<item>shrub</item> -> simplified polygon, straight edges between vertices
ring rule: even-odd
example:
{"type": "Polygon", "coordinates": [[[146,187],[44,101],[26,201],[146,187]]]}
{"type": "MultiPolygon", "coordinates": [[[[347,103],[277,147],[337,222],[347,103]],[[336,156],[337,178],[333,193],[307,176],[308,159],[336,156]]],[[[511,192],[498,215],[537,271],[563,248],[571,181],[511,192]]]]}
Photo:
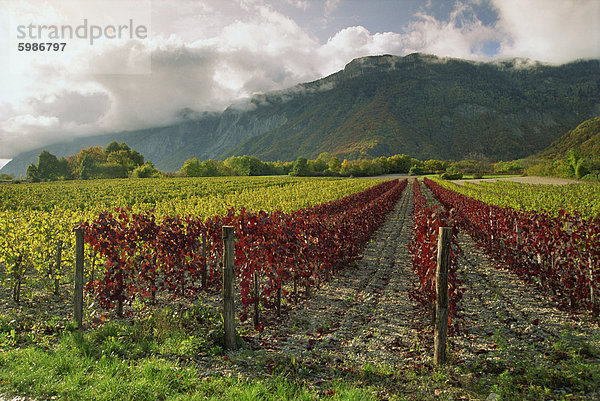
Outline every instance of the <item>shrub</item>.
{"type": "Polygon", "coordinates": [[[142,165],[134,169],[132,173],[132,177],[137,178],[148,178],[159,177],[160,175],[159,171],[155,169],[151,163],[147,162],[142,165]]]}
{"type": "Polygon", "coordinates": [[[412,166],[409,171],[409,175],[423,175],[424,173],[424,169],[418,166],[412,166]]]}
{"type": "Polygon", "coordinates": [[[463,174],[460,172],[444,172],[440,177],[441,179],[448,180],[456,180],[461,179],[463,178],[463,174]]]}

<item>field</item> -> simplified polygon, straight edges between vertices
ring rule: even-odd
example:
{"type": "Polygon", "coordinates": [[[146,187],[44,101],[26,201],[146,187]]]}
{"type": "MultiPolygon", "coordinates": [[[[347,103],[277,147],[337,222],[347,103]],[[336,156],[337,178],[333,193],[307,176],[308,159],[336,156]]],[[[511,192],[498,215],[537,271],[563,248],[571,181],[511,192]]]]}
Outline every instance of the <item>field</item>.
{"type": "Polygon", "coordinates": [[[568,213],[590,218],[600,215],[600,185],[596,184],[571,182],[574,180],[536,177],[520,177],[517,182],[513,179],[508,180],[496,180],[449,182],[437,181],[442,185],[447,188],[485,202],[503,207],[507,207],[517,210],[533,210],[537,212],[546,211],[557,216],[562,208],[568,213]],[[543,181],[551,184],[544,185],[543,181]]]}
{"type": "Polygon", "coordinates": [[[500,176],[490,177],[486,176],[485,178],[481,179],[457,180],[453,182],[458,184],[462,184],[465,182],[477,183],[482,182],[492,182],[501,181],[514,182],[523,184],[544,185],[558,185],[577,184],[583,182],[572,179],[552,177],[526,176],[500,176]]]}
{"type": "Polygon", "coordinates": [[[582,198],[594,205],[596,186],[561,200],[551,188],[511,184],[467,185],[464,190],[485,194],[487,203],[476,203],[427,179],[423,182],[265,177],[258,178],[130,180],[0,186],[0,223],[3,258],[0,315],[0,394],[26,394],[39,399],[401,399],[586,399],[600,398],[600,337],[597,318],[599,234],[597,217],[581,207],[582,198]],[[455,226],[450,290],[451,318],[447,366],[437,367],[432,362],[431,302],[438,226],[450,223],[455,226]],[[221,310],[221,225],[236,227],[236,290],[238,351],[224,350],[221,310]],[[72,324],[74,225],[86,219],[86,293],[83,331],[72,324]],[[493,205],[508,202],[507,191],[516,191],[522,207],[506,209],[493,205]],[[540,214],[538,196],[551,214],[540,214]],[[536,239],[545,232],[551,233],[544,244],[536,239]],[[556,205],[565,205],[572,213],[560,213],[556,205]]]}

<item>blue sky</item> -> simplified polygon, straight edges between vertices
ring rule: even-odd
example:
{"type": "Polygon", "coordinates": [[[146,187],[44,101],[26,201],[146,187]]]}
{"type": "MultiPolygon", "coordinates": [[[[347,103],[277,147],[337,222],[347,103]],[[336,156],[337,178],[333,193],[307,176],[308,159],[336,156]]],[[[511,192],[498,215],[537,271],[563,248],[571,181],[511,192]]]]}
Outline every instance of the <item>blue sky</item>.
{"type": "Polygon", "coordinates": [[[176,121],[178,112],[184,108],[200,111],[221,111],[232,103],[257,93],[288,88],[298,83],[315,80],[340,70],[354,58],[380,54],[404,55],[417,52],[482,61],[520,57],[558,64],[581,58],[600,58],[600,0],[347,0],[178,0],[49,2],[45,0],[0,1],[0,165],[18,153],[78,136],[164,125],[176,121]],[[58,24],[65,21],[97,20],[104,12],[125,20],[148,16],[150,34],[146,39],[101,41],[93,47],[68,43],[70,52],[25,54],[16,51],[15,24],[58,24]],[[124,74],[140,60],[151,60],[146,69],[124,74]]]}
{"type": "MultiPolygon", "coordinates": [[[[363,0],[348,0],[344,1],[273,1],[268,3],[284,14],[289,16],[305,30],[313,33],[324,43],[338,32],[349,26],[355,25],[362,26],[371,32],[402,32],[413,21],[418,20],[417,14],[422,13],[430,15],[439,20],[446,20],[455,7],[456,3],[450,0],[446,1],[400,0],[367,1],[363,0]]],[[[474,15],[487,25],[492,25],[497,19],[497,13],[488,2],[471,2],[470,7],[474,15]]]]}

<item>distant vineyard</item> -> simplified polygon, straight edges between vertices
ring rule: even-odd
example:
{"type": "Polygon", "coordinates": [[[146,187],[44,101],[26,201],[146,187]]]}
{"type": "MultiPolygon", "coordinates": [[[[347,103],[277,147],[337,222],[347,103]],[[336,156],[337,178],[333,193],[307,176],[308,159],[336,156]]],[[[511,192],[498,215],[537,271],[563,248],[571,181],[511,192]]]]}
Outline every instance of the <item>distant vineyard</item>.
{"type": "Polygon", "coordinates": [[[553,185],[537,185],[503,181],[474,183],[466,182],[462,185],[442,180],[435,180],[440,186],[493,205],[525,211],[530,210],[547,212],[554,216],[559,216],[561,209],[570,214],[576,214],[586,217],[594,217],[600,215],[600,184],[573,184],[561,186],[553,185]]]}

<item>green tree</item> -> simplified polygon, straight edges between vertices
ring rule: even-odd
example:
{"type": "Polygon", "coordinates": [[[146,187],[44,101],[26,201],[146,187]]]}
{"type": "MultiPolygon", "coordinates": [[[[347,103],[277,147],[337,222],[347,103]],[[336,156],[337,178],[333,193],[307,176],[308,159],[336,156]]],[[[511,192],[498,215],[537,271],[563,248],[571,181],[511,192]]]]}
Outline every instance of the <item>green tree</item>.
{"type": "Polygon", "coordinates": [[[80,165],[86,155],[91,157],[97,164],[106,163],[106,155],[103,151],[101,146],[92,146],[87,148],[81,149],[79,153],[75,157],[76,165],[80,165]]]}
{"type": "Polygon", "coordinates": [[[264,163],[257,158],[252,156],[248,156],[233,156],[225,160],[225,165],[233,170],[236,175],[243,176],[256,176],[265,174],[265,167],[264,163]]]}
{"type": "Polygon", "coordinates": [[[577,179],[581,179],[586,175],[589,173],[588,166],[585,159],[581,158],[582,159],[579,159],[576,165],[575,172],[575,176],[577,179]]]}
{"type": "Polygon", "coordinates": [[[95,167],[95,171],[94,178],[112,179],[119,178],[127,178],[129,174],[129,169],[125,166],[119,164],[107,162],[103,164],[97,165],[95,167]]]}
{"type": "Polygon", "coordinates": [[[79,173],[80,179],[86,180],[94,177],[97,171],[97,163],[91,155],[87,154],[83,156],[83,158],[79,167],[79,173]]]}
{"type": "Polygon", "coordinates": [[[333,157],[330,153],[326,152],[322,152],[317,158],[318,159],[308,161],[308,167],[310,172],[316,175],[322,175],[325,170],[329,168],[329,164],[333,157]]]}
{"type": "Polygon", "coordinates": [[[121,150],[121,146],[115,141],[114,141],[110,143],[104,148],[104,152],[107,157],[110,153],[117,152],[120,150],[121,150]]]}
{"type": "Polygon", "coordinates": [[[600,156],[595,156],[587,159],[587,167],[590,173],[590,174],[594,174],[597,181],[599,180],[600,172],[600,156]]]}
{"type": "Polygon", "coordinates": [[[40,180],[37,167],[34,163],[31,163],[28,167],[26,173],[26,180],[33,182],[39,182],[40,180]]]}
{"type": "Polygon", "coordinates": [[[442,161],[438,160],[431,159],[424,162],[424,170],[428,172],[435,173],[443,171],[447,168],[446,167],[442,161]]]}
{"type": "Polygon", "coordinates": [[[378,174],[376,175],[385,174],[386,174],[390,172],[390,164],[387,157],[382,156],[373,160],[373,165],[378,174]]]}
{"type": "Polygon", "coordinates": [[[568,163],[572,169],[573,174],[576,174],[576,171],[578,166],[581,162],[582,158],[580,153],[578,149],[572,149],[574,148],[570,149],[569,149],[566,155],[566,159],[568,163]]]}
{"type": "Polygon", "coordinates": [[[180,170],[183,174],[189,177],[199,177],[201,174],[200,162],[199,162],[198,158],[193,158],[191,159],[187,159],[184,163],[180,170]]]}
{"type": "Polygon", "coordinates": [[[107,162],[117,164],[126,167],[130,171],[139,166],[144,165],[144,160],[143,156],[136,151],[128,148],[123,150],[123,148],[119,150],[111,152],[106,158],[107,162]]]}
{"type": "Polygon", "coordinates": [[[340,170],[342,163],[339,158],[335,157],[330,158],[332,159],[328,162],[328,169],[339,174],[340,170]]]}
{"type": "Polygon", "coordinates": [[[45,150],[39,154],[37,167],[38,175],[41,180],[56,180],[59,176],[61,170],[61,166],[56,156],[45,150]]]}
{"type": "Polygon", "coordinates": [[[63,157],[58,160],[58,179],[72,179],[73,177],[73,172],[67,160],[63,157]]]}
{"type": "Polygon", "coordinates": [[[415,165],[411,167],[409,171],[409,175],[420,175],[424,174],[424,170],[422,167],[415,165]]]}
{"type": "Polygon", "coordinates": [[[296,159],[293,166],[290,175],[295,176],[308,176],[309,174],[308,166],[308,162],[306,158],[301,156],[296,159]]]}
{"type": "Polygon", "coordinates": [[[412,161],[410,156],[402,154],[403,155],[394,155],[388,158],[389,168],[389,173],[398,174],[403,174],[408,173],[412,165],[412,161]]]}
{"type": "Polygon", "coordinates": [[[219,175],[218,163],[214,160],[210,159],[202,162],[200,166],[201,170],[201,176],[208,177],[214,177],[219,175]]]}

